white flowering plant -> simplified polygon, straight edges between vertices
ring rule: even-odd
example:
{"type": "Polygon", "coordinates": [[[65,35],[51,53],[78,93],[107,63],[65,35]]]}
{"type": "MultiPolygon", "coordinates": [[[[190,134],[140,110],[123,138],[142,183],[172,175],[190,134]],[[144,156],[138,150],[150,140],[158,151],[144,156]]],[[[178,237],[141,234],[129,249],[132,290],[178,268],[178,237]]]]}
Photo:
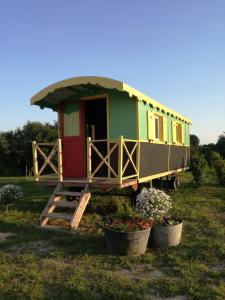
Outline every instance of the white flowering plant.
{"type": "Polygon", "coordinates": [[[0,203],[1,203],[6,206],[6,210],[8,211],[8,207],[13,205],[16,202],[22,199],[23,197],[23,193],[21,187],[11,184],[7,185],[6,185],[0,188],[0,203]]]}
{"type": "Polygon", "coordinates": [[[161,222],[161,221],[163,217],[172,207],[172,201],[171,197],[162,191],[154,188],[144,188],[141,192],[137,197],[136,202],[136,212],[147,218],[151,218],[155,220],[157,222],[161,222]]]}

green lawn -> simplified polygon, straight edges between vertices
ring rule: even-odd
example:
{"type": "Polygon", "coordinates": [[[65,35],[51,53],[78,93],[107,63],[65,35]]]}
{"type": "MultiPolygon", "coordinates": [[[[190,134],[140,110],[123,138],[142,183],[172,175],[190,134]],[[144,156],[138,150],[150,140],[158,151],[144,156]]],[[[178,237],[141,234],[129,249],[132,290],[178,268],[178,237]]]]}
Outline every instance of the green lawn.
{"type": "MultiPolygon", "coordinates": [[[[51,192],[49,188],[37,186],[31,181],[27,181],[23,178],[0,178],[0,186],[11,183],[20,185],[24,192],[24,199],[6,214],[4,208],[0,207],[0,299],[120,299],[163,299],[180,295],[182,299],[225,299],[225,188],[220,187],[214,183],[206,183],[200,188],[193,188],[191,184],[191,175],[187,173],[180,176],[181,184],[179,191],[169,192],[174,201],[174,207],[178,215],[184,219],[184,228],[181,246],[164,250],[148,248],[147,254],[139,257],[125,257],[108,255],[102,231],[97,224],[102,218],[91,210],[84,216],[78,234],[68,234],[41,230],[36,227],[38,218],[51,192]]],[[[92,202],[101,201],[99,196],[94,196],[92,202]]],[[[103,195],[102,202],[110,201],[110,195],[106,199],[103,195]]]]}

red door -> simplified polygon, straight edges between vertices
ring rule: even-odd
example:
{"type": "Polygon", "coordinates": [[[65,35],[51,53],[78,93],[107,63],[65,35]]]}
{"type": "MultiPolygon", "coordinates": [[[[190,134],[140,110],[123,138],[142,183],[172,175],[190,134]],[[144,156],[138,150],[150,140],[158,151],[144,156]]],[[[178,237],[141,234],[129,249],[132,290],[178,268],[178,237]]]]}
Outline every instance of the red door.
{"type": "Polygon", "coordinates": [[[84,147],[83,124],[83,106],[81,102],[68,102],[70,103],[65,103],[61,105],[60,110],[61,114],[60,115],[62,147],[63,173],[64,178],[82,178],[85,176],[84,163],[84,147]]]}

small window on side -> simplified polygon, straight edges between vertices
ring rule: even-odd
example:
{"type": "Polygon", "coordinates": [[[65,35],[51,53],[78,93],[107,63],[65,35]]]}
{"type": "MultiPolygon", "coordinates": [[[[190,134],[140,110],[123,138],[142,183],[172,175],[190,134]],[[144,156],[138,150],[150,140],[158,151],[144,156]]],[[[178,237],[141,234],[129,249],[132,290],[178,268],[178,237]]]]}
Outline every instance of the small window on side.
{"type": "Polygon", "coordinates": [[[164,116],[160,114],[152,112],[153,111],[148,111],[148,139],[152,141],[161,142],[167,142],[167,118],[164,116]]]}
{"type": "Polygon", "coordinates": [[[155,132],[155,140],[159,140],[159,117],[158,116],[154,116],[154,120],[155,132]]]}
{"type": "Polygon", "coordinates": [[[177,143],[182,143],[182,125],[179,123],[177,123],[176,126],[176,139],[177,143]]]}
{"type": "Polygon", "coordinates": [[[164,141],[164,135],[163,120],[163,116],[157,115],[155,115],[154,118],[155,134],[155,140],[158,141],[164,141]]]}

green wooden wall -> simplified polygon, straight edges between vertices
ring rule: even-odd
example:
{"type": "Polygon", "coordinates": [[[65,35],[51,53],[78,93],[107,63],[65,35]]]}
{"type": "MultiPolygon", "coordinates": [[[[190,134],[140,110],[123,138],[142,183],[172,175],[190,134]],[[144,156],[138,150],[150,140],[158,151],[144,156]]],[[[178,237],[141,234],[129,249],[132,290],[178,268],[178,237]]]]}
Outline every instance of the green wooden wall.
{"type": "MultiPolygon", "coordinates": [[[[176,120],[177,119],[160,111],[155,108],[154,108],[142,101],[138,101],[139,110],[139,114],[140,132],[140,140],[147,141],[148,139],[147,112],[149,110],[156,112],[158,112],[163,115],[166,116],[167,120],[167,142],[168,144],[172,144],[172,121],[176,120]]],[[[184,144],[186,145],[190,145],[189,128],[189,124],[182,122],[183,126],[184,144]]]]}
{"type": "MultiPolygon", "coordinates": [[[[136,118],[137,110],[136,111],[137,100],[134,98],[130,98],[128,94],[117,92],[119,91],[111,91],[104,89],[100,88],[94,93],[89,91],[75,96],[68,99],[69,101],[74,99],[78,100],[82,97],[87,96],[92,96],[102,94],[109,94],[109,139],[118,139],[121,135],[125,138],[130,139],[138,139],[137,128],[137,116],[136,118]]],[[[160,111],[159,111],[142,101],[138,101],[139,118],[140,130],[140,140],[148,141],[148,132],[147,111],[150,110],[166,115],[160,111]]],[[[167,143],[172,144],[172,121],[177,119],[171,116],[166,114],[167,119],[167,143]]],[[[190,145],[189,129],[189,125],[183,122],[184,145],[190,145]]]]}
{"type": "Polygon", "coordinates": [[[127,94],[123,94],[115,92],[109,94],[109,138],[114,139],[118,139],[121,134],[124,138],[131,139],[137,139],[136,113],[136,101],[130,98],[127,94]]]}

